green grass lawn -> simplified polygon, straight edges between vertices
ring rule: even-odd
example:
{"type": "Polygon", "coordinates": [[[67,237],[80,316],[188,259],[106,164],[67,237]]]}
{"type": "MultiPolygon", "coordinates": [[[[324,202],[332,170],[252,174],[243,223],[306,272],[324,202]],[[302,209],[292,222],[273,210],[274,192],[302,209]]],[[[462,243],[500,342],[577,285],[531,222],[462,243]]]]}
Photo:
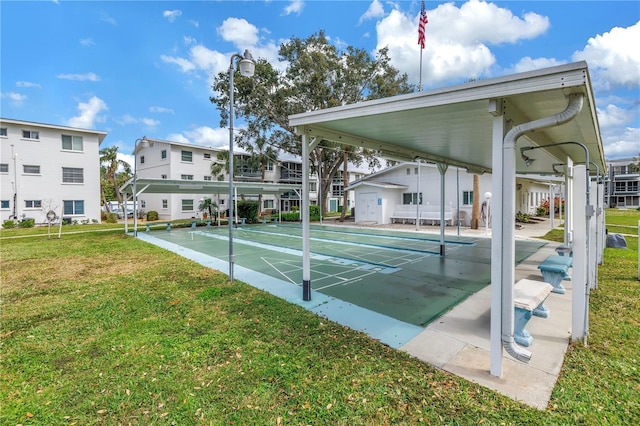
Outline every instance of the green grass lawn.
{"type": "MultiPolygon", "coordinates": [[[[640,424],[640,291],[637,238],[627,237],[628,249],[606,249],[604,263],[599,269],[599,288],[591,293],[590,335],[588,348],[579,343],[571,344],[548,408],[542,412],[435,368],[372,339],[242,283],[229,284],[226,276],[156,247],[123,235],[122,231],[64,234],[61,239],[36,236],[28,238],[7,238],[6,230],[0,233],[1,277],[0,425],[135,424],[338,425],[431,424],[640,424]]],[[[607,211],[607,225],[637,224],[640,214],[619,216],[607,211]]],[[[12,236],[32,230],[10,231],[12,236]]]]}

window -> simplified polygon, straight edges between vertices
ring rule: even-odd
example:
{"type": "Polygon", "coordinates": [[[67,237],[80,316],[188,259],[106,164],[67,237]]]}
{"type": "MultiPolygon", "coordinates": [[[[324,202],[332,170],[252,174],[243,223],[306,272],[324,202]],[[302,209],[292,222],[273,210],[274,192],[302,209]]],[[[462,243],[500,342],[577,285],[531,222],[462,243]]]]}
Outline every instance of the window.
{"type": "Polygon", "coordinates": [[[343,186],[342,184],[334,183],[332,185],[332,196],[335,197],[339,197],[343,196],[343,186]]]}
{"type": "Polygon", "coordinates": [[[7,129],[6,127],[2,127],[4,128],[0,128],[0,136],[6,136],[4,137],[8,136],[7,129]]]}
{"type": "Polygon", "coordinates": [[[144,200],[140,200],[142,210],[143,209],[147,208],[146,207],[146,201],[144,200]]]}
{"type": "Polygon", "coordinates": [[[167,175],[166,174],[162,174],[161,177],[161,179],[167,179],[167,175]]]}
{"type": "Polygon", "coordinates": [[[472,205],[473,203],[473,191],[463,191],[463,205],[472,205]]]}
{"type": "Polygon", "coordinates": [[[274,207],[274,200],[263,200],[263,209],[273,209],[274,207]]]}
{"type": "Polygon", "coordinates": [[[83,172],[83,168],[68,168],[62,167],[62,183],[84,183],[83,172]]]}
{"type": "Polygon", "coordinates": [[[161,159],[166,159],[167,157],[167,150],[162,150],[161,153],[161,159]]]}
{"type": "Polygon", "coordinates": [[[186,162],[192,162],[192,158],[193,156],[191,151],[183,151],[185,150],[181,151],[181,161],[186,162]]]}
{"type": "Polygon", "coordinates": [[[414,174],[417,175],[418,173],[418,167],[414,168],[414,174]]]}
{"type": "Polygon", "coordinates": [[[418,194],[419,193],[404,193],[403,196],[403,203],[404,205],[408,205],[417,204],[419,199],[419,204],[422,204],[422,193],[418,194]]]}
{"type": "Polygon", "coordinates": [[[42,207],[41,202],[41,200],[25,200],[25,208],[29,209],[32,208],[40,208],[42,207]]]}
{"type": "Polygon", "coordinates": [[[210,175],[207,176],[206,174],[203,178],[204,181],[212,181],[212,176],[210,175]]]}
{"type": "Polygon", "coordinates": [[[274,163],[270,161],[265,165],[265,170],[268,171],[273,171],[274,169],[274,163]]]}
{"type": "Polygon", "coordinates": [[[65,150],[79,151],[83,151],[83,140],[81,136],[62,135],[62,149],[65,150]]]}
{"type": "Polygon", "coordinates": [[[38,165],[23,165],[23,173],[28,174],[40,174],[40,166],[38,165]]]}
{"type": "Polygon", "coordinates": [[[140,163],[143,164],[145,163],[145,158],[146,157],[142,156],[140,158],[140,163]]]}
{"type": "Polygon", "coordinates": [[[168,201],[167,199],[163,199],[162,202],[162,209],[167,209],[168,207],[168,201]]]}
{"type": "Polygon", "coordinates": [[[9,165],[7,163],[3,163],[1,164],[0,165],[0,173],[8,173],[9,169],[9,165]]]}
{"type": "Polygon", "coordinates": [[[317,190],[317,182],[310,182],[309,185],[309,191],[312,192],[316,192],[317,190]]]}
{"type": "Polygon", "coordinates": [[[8,209],[10,206],[10,201],[8,200],[1,200],[0,203],[0,208],[4,209],[8,209]]]}
{"type": "Polygon", "coordinates": [[[211,159],[211,154],[209,153],[204,153],[204,159],[211,159]]]}
{"type": "Polygon", "coordinates": [[[182,174],[181,177],[182,180],[193,180],[193,175],[182,174]]]}
{"type": "Polygon", "coordinates": [[[406,170],[406,174],[409,175],[411,174],[411,172],[410,168],[407,168],[406,170]]]}
{"type": "Polygon", "coordinates": [[[182,199],[182,210],[183,212],[188,211],[193,211],[194,209],[194,204],[193,199],[182,199]]]}
{"type": "Polygon", "coordinates": [[[33,139],[38,140],[39,138],[39,132],[37,131],[23,130],[22,132],[23,138],[28,139],[33,139]]]}
{"type": "Polygon", "coordinates": [[[63,200],[63,214],[68,215],[84,215],[84,200],[63,200]]]}

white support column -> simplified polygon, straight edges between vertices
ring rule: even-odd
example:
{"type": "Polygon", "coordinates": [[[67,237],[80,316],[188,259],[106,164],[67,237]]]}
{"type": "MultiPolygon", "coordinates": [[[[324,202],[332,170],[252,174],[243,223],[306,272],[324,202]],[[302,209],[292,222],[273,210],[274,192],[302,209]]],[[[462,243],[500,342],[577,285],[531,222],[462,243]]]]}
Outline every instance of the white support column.
{"type": "Polygon", "coordinates": [[[438,163],[438,169],[440,173],[440,256],[445,256],[445,224],[444,220],[445,198],[445,175],[448,168],[448,164],[438,163]]]}
{"type": "Polygon", "coordinates": [[[503,198],[504,164],[503,153],[503,142],[505,133],[503,115],[493,118],[492,171],[492,188],[494,204],[498,208],[494,209],[491,250],[491,298],[490,321],[490,375],[501,377],[503,373],[503,350],[501,338],[502,334],[502,273],[503,253],[505,249],[503,231],[503,217],[505,213],[503,198]]]}
{"type": "MultiPolygon", "coordinates": [[[[598,254],[598,217],[596,216],[588,220],[589,240],[588,240],[592,247],[588,251],[588,257],[589,288],[593,289],[597,288],[597,276],[598,254]]],[[[597,178],[593,181],[589,181],[590,189],[590,194],[596,194],[598,187],[597,178]]],[[[590,197],[590,202],[595,205],[597,211],[598,201],[597,197],[590,197]]]]}
{"type": "Polygon", "coordinates": [[[550,218],[550,228],[553,229],[555,228],[555,195],[554,184],[551,182],[549,182],[549,202],[550,208],[549,207],[550,218]]]}
{"type": "Polygon", "coordinates": [[[566,190],[565,195],[565,225],[564,244],[567,245],[572,243],[573,239],[573,206],[574,202],[573,195],[573,182],[574,170],[572,158],[567,157],[566,163],[565,186],[566,190]]]}
{"type": "Polygon", "coordinates": [[[588,183],[586,180],[584,165],[573,166],[573,194],[571,201],[572,223],[576,232],[573,232],[573,257],[572,280],[572,340],[578,340],[586,337],[587,329],[587,293],[588,289],[587,246],[587,222],[585,213],[586,199],[586,190],[588,183]]]}
{"type": "Polygon", "coordinates": [[[309,206],[309,172],[310,174],[309,160],[310,148],[307,134],[302,133],[302,196],[300,213],[302,221],[303,269],[303,301],[311,301],[310,266],[310,229],[309,206]]]}

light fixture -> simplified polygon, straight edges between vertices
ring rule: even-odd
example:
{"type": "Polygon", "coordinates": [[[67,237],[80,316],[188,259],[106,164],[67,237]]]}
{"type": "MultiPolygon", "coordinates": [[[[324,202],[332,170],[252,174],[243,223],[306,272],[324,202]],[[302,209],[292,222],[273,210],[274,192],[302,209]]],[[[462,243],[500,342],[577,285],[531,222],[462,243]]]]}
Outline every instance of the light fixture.
{"type": "Polygon", "coordinates": [[[554,172],[554,173],[558,174],[562,174],[563,172],[556,169],[556,167],[565,166],[565,163],[554,163],[553,165],[552,163],[552,168],[554,172]]]}
{"type": "Polygon", "coordinates": [[[230,59],[229,76],[229,192],[228,196],[229,200],[228,230],[229,246],[229,279],[232,284],[234,280],[234,266],[233,237],[233,219],[234,215],[233,208],[233,202],[234,188],[233,184],[234,178],[234,167],[233,163],[234,155],[233,151],[234,141],[234,74],[235,70],[234,63],[234,59],[240,59],[239,64],[240,74],[245,77],[253,77],[255,69],[255,63],[251,54],[248,50],[245,50],[243,55],[239,54],[233,54],[230,59]]]}
{"type": "Polygon", "coordinates": [[[524,147],[520,149],[521,153],[521,156],[524,161],[526,166],[528,167],[536,160],[534,159],[529,157],[524,154],[524,151],[527,150],[534,149],[534,147],[524,147]]]}
{"type": "MultiPolygon", "coordinates": [[[[141,137],[134,142],[134,164],[133,187],[133,204],[134,202],[133,211],[133,231],[134,237],[137,237],[137,152],[139,146],[147,147],[149,146],[149,142],[146,136],[141,137]]],[[[123,207],[123,215],[125,222],[128,222],[128,214],[127,203],[125,199],[125,204],[123,207]]]]}

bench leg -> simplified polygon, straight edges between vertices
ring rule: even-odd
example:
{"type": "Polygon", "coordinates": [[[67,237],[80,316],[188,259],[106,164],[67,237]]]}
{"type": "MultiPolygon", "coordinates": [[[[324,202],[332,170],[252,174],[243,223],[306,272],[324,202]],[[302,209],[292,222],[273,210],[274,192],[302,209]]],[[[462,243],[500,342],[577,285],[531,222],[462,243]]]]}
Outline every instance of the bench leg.
{"type": "Polygon", "coordinates": [[[566,290],[562,283],[563,278],[564,280],[564,274],[556,272],[541,270],[542,275],[545,282],[550,283],[554,287],[552,292],[559,294],[565,294],[566,290]]]}
{"type": "Polygon", "coordinates": [[[146,224],[146,227],[145,232],[150,232],[150,225],[148,224],[146,224]]]}
{"type": "Polygon", "coordinates": [[[548,318],[550,315],[550,310],[546,306],[543,301],[533,310],[532,314],[535,316],[543,318],[548,318]]]}
{"type": "Polygon", "coordinates": [[[533,338],[529,332],[525,328],[532,315],[530,311],[516,307],[515,306],[514,319],[514,336],[516,343],[522,346],[530,346],[533,340],[533,338]]]}
{"type": "Polygon", "coordinates": [[[210,228],[211,226],[211,220],[207,220],[206,223],[206,228],[210,228]]]}
{"type": "Polygon", "coordinates": [[[168,221],[167,226],[166,230],[168,231],[171,231],[171,223],[169,222],[168,221]]]}

